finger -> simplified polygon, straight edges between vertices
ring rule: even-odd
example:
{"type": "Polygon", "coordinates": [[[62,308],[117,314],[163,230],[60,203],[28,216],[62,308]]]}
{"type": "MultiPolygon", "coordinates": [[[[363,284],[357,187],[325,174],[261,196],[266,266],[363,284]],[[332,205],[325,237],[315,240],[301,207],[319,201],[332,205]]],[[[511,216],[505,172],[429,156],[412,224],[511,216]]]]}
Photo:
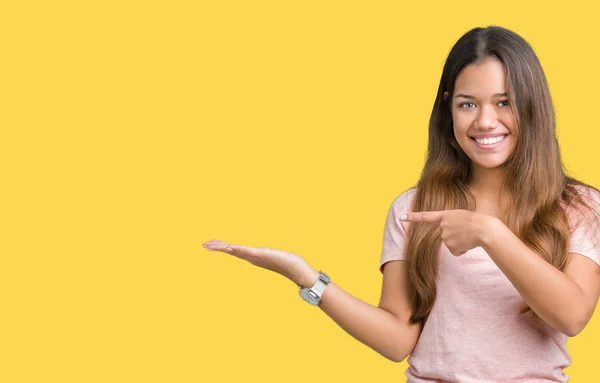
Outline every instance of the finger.
{"type": "Polygon", "coordinates": [[[218,240],[212,240],[203,243],[203,247],[210,251],[222,251],[228,253],[232,251],[230,249],[231,245],[225,242],[218,240]]]}
{"type": "Polygon", "coordinates": [[[227,243],[223,241],[213,239],[209,241],[203,242],[203,247],[207,248],[208,247],[218,247],[221,245],[227,245],[227,243]]]}
{"type": "Polygon", "coordinates": [[[225,250],[235,255],[258,256],[261,252],[256,248],[246,246],[238,245],[227,245],[227,247],[225,250]]]}
{"type": "Polygon", "coordinates": [[[209,241],[203,242],[202,246],[206,248],[210,247],[210,245],[216,240],[213,240],[209,241]]]}
{"type": "Polygon", "coordinates": [[[238,245],[228,245],[228,250],[235,253],[242,254],[250,254],[252,248],[244,246],[238,245]]]}
{"type": "Polygon", "coordinates": [[[439,223],[440,222],[444,212],[442,211],[429,211],[427,212],[414,212],[408,213],[401,215],[400,219],[403,221],[412,222],[439,223]]]}

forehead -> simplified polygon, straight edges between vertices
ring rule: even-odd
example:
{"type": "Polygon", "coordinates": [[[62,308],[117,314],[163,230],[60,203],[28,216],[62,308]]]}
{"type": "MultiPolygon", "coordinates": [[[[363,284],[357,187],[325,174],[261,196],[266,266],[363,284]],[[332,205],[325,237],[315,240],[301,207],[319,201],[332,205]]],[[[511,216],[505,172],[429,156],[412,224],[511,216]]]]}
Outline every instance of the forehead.
{"type": "Polygon", "coordinates": [[[496,59],[489,58],[482,62],[471,64],[462,69],[455,81],[454,93],[460,93],[483,97],[506,92],[507,80],[506,69],[502,62],[496,59]]]}

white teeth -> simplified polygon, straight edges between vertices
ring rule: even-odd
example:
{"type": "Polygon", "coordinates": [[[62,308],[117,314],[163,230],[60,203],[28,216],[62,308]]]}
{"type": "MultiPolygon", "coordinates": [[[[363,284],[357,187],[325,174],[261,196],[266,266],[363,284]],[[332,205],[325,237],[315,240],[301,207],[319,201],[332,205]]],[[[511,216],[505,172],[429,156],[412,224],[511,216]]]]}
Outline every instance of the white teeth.
{"type": "Polygon", "coordinates": [[[499,136],[497,137],[491,138],[475,139],[477,143],[485,145],[490,145],[495,144],[503,140],[506,136],[499,136]]]}

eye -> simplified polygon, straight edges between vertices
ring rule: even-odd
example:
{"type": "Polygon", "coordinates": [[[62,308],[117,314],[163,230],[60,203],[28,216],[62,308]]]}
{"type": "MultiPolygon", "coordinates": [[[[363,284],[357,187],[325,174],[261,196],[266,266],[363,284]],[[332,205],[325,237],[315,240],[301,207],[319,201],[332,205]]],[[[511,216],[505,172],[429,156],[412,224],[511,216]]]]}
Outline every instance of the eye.
{"type": "Polygon", "coordinates": [[[503,100],[498,103],[498,106],[503,107],[508,107],[509,105],[509,101],[507,100],[503,100]]]}
{"type": "Polygon", "coordinates": [[[471,109],[476,106],[475,105],[475,104],[471,102],[465,102],[460,104],[459,103],[459,108],[467,109],[471,109]]]}

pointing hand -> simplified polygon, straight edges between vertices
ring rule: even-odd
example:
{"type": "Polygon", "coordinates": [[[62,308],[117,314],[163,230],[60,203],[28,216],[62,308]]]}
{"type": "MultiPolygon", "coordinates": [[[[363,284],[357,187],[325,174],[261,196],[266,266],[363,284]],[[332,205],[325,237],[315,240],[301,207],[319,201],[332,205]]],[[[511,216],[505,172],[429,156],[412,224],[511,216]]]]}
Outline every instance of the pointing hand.
{"type": "Polygon", "coordinates": [[[461,255],[474,248],[482,245],[484,235],[486,231],[488,220],[494,217],[465,210],[444,210],[442,211],[412,212],[402,215],[399,219],[409,222],[417,222],[428,223],[438,225],[441,230],[441,236],[442,240],[451,253],[456,256],[461,255]]]}

